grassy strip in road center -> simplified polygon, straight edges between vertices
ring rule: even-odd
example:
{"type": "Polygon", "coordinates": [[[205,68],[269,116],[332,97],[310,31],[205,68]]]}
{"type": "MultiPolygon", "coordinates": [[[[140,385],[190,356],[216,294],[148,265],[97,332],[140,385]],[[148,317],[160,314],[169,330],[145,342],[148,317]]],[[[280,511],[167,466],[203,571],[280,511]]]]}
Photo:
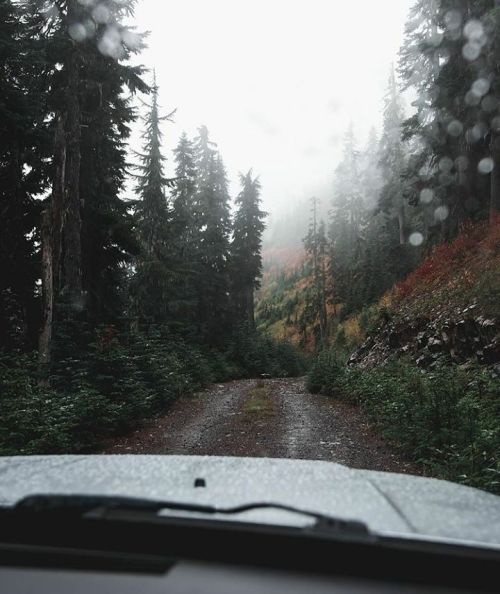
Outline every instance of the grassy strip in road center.
{"type": "Polygon", "coordinates": [[[256,385],[249,389],[247,393],[247,398],[243,407],[243,413],[251,415],[257,415],[261,417],[274,416],[275,414],[274,404],[271,397],[271,393],[268,386],[264,382],[260,381],[256,383],[256,385]]]}

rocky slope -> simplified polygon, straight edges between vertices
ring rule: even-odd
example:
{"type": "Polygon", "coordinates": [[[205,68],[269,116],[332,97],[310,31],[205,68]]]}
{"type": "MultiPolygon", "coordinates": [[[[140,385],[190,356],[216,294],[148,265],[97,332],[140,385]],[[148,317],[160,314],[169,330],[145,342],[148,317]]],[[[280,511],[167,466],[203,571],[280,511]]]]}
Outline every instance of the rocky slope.
{"type": "Polygon", "coordinates": [[[441,245],[433,251],[423,263],[387,296],[380,307],[380,322],[374,331],[370,333],[364,342],[351,356],[348,364],[368,368],[382,363],[390,357],[407,355],[421,367],[430,367],[443,357],[456,364],[476,363],[493,367],[494,373],[500,374],[500,219],[489,225],[485,224],[466,229],[453,243],[441,245]]]}

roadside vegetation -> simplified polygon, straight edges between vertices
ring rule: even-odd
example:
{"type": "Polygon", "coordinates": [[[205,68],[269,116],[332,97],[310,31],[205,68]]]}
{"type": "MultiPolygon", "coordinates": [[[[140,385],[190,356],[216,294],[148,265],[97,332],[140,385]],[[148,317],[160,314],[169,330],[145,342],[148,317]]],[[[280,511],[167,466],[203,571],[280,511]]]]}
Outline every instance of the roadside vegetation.
{"type": "Polygon", "coordinates": [[[423,466],[426,474],[467,484],[500,493],[500,427],[499,418],[500,396],[500,376],[493,377],[489,371],[477,366],[461,367],[440,363],[431,370],[423,370],[409,360],[397,359],[371,369],[361,369],[347,366],[344,358],[333,348],[320,354],[308,376],[308,388],[313,392],[320,392],[359,405],[367,411],[384,436],[397,446],[411,459],[423,466]]]}
{"type": "Polygon", "coordinates": [[[413,460],[422,465],[427,474],[460,482],[500,493],[500,367],[498,363],[498,304],[500,300],[500,222],[496,218],[493,223],[468,226],[453,242],[437,246],[415,271],[392,289],[376,304],[339,324],[332,346],[318,355],[308,374],[308,389],[361,405],[387,438],[413,460]]]}
{"type": "Polygon", "coordinates": [[[197,390],[211,382],[262,375],[290,376],[302,373],[303,363],[291,346],[257,334],[254,322],[254,292],[259,286],[262,266],[261,245],[266,215],[261,206],[259,178],[250,171],[239,175],[240,189],[231,197],[224,161],[206,126],[201,125],[193,139],[183,133],[168,159],[162,148],[163,132],[176,113],[162,113],[160,91],[153,72],[137,63],[147,37],[126,24],[134,15],[135,0],[109,0],[103,5],[75,0],[53,3],[40,0],[7,0],[0,5],[0,212],[0,454],[90,452],[103,437],[129,430],[146,417],[159,413],[181,394],[197,390]],[[133,124],[142,132],[142,149],[129,145],[133,124]],[[168,161],[174,177],[165,176],[168,161]]]}
{"type": "Polygon", "coordinates": [[[41,376],[35,354],[0,355],[0,455],[82,453],[95,451],[103,438],[126,433],[147,418],[165,411],[179,396],[196,391],[212,383],[267,374],[274,377],[292,377],[304,372],[304,361],[291,346],[245,331],[234,337],[226,351],[191,344],[163,336],[159,333],[119,335],[113,328],[107,327],[96,333],[96,341],[89,343],[87,349],[61,359],[54,366],[50,377],[41,376]]]}

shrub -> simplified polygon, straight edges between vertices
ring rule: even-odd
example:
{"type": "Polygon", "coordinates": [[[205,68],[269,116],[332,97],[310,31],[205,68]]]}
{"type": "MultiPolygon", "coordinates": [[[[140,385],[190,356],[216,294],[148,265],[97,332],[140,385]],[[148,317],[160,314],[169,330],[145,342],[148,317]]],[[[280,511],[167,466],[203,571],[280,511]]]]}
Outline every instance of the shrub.
{"type": "Polygon", "coordinates": [[[310,369],[307,378],[307,389],[313,393],[321,393],[329,395],[335,394],[342,383],[342,377],[345,372],[345,363],[336,350],[329,349],[322,352],[317,356],[310,369]]]}
{"type": "Polygon", "coordinates": [[[256,377],[262,374],[268,374],[274,377],[296,377],[305,371],[305,360],[291,344],[284,342],[278,342],[270,337],[243,327],[235,333],[226,354],[227,358],[240,368],[241,376],[256,377]]]}
{"type": "Polygon", "coordinates": [[[487,370],[476,367],[465,369],[444,364],[428,373],[406,360],[395,361],[371,370],[349,369],[342,365],[342,359],[328,351],[321,354],[310,370],[307,383],[312,391],[335,395],[362,406],[390,440],[434,475],[500,493],[500,379],[491,377],[487,370]]]}

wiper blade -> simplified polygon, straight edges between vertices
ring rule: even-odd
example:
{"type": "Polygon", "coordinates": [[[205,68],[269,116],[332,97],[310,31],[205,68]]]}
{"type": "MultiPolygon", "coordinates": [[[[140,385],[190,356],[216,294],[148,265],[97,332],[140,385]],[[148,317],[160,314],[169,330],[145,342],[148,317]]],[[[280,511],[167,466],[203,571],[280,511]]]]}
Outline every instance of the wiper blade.
{"type": "Polygon", "coordinates": [[[371,534],[366,524],[356,520],[343,519],[284,504],[271,502],[256,502],[230,507],[221,507],[209,505],[137,498],[132,497],[89,495],[31,495],[19,501],[11,510],[38,513],[58,513],[71,512],[81,514],[93,512],[92,517],[104,517],[109,511],[142,512],[156,514],[162,510],[183,511],[211,515],[222,515],[233,516],[249,511],[266,509],[279,510],[308,517],[315,520],[313,528],[331,532],[362,536],[367,536],[371,534]]]}

